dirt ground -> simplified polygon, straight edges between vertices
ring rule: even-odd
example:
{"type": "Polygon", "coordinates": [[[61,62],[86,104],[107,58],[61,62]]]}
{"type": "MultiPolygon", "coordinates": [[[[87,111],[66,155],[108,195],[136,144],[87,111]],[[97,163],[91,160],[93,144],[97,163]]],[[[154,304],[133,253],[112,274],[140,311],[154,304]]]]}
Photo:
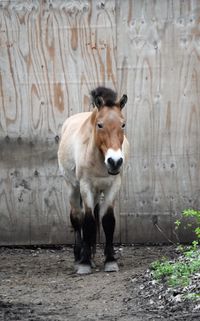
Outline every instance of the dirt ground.
{"type": "Polygon", "coordinates": [[[158,293],[152,289],[152,283],[148,278],[146,273],[151,262],[165,256],[173,258],[177,255],[175,247],[167,246],[146,247],[140,246],[120,246],[115,248],[120,268],[119,273],[103,273],[103,248],[98,246],[96,258],[96,267],[91,275],[83,276],[77,276],[73,270],[73,249],[66,246],[53,248],[34,248],[30,249],[24,248],[0,248],[0,320],[8,321],[75,321],[117,320],[121,321],[176,320],[200,320],[200,315],[198,311],[198,305],[183,302],[175,305],[169,304],[160,307],[158,293]]]}

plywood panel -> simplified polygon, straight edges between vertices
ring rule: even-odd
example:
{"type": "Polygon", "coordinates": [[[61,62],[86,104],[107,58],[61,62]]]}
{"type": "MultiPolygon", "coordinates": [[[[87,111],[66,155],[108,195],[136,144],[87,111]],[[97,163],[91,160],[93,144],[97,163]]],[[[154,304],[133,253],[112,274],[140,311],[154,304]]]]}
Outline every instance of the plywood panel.
{"type": "Polygon", "coordinates": [[[106,84],[116,88],[116,64],[115,55],[116,47],[115,24],[115,1],[110,0],[106,6],[96,1],[52,1],[2,1],[0,11],[1,30],[0,63],[1,68],[0,77],[1,106],[0,131],[0,137],[8,135],[14,137],[18,136],[34,138],[41,140],[51,138],[58,134],[65,118],[70,114],[89,109],[89,99],[88,92],[98,84],[106,84]]]}
{"type": "MultiPolygon", "coordinates": [[[[62,124],[67,116],[82,111],[90,110],[89,91],[98,85],[103,84],[116,88],[116,27],[115,0],[110,0],[106,3],[97,1],[21,1],[0,1],[0,144],[2,157],[0,161],[0,202],[0,244],[71,243],[73,239],[69,217],[66,185],[58,170],[57,159],[57,143],[62,124]]],[[[119,235],[119,224],[115,235],[119,235]]]]}
{"type": "Polygon", "coordinates": [[[167,223],[163,225],[166,235],[173,237],[173,223],[174,217],[179,216],[183,209],[189,207],[199,208],[200,182],[200,111],[199,107],[200,99],[200,67],[199,60],[200,56],[199,35],[199,3],[194,1],[122,1],[118,1],[117,46],[118,44],[117,59],[118,77],[122,90],[127,89],[129,98],[127,134],[131,143],[131,153],[130,162],[121,196],[120,210],[121,214],[121,230],[125,229],[122,235],[122,241],[128,233],[128,228],[135,225],[136,231],[138,226],[136,215],[147,217],[146,223],[149,230],[140,228],[141,238],[139,233],[135,236],[130,234],[129,241],[144,240],[143,230],[153,239],[156,235],[151,217],[167,213],[167,221],[171,221],[171,226],[167,223]]]}

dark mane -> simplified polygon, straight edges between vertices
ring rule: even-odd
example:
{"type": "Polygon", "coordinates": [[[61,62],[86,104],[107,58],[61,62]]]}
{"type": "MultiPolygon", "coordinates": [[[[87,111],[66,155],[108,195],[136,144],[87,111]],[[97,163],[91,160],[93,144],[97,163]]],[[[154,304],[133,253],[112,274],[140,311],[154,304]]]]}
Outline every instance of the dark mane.
{"type": "Polygon", "coordinates": [[[98,97],[102,97],[104,101],[105,105],[111,107],[115,105],[117,97],[117,93],[111,89],[110,88],[102,87],[97,87],[97,88],[93,90],[90,93],[92,98],[92,102],[94,105],[95,98],[98,97]]]}

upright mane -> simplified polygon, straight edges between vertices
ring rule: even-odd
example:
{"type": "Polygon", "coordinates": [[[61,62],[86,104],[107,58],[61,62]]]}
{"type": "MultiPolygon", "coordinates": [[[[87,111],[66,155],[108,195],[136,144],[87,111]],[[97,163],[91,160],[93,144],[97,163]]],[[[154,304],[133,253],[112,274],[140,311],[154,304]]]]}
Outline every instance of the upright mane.
{"type": "Polygon", "coordinates": [[[105,105],[109,107],[111,107],[115,105],[117,97],[117,93],[111,89],[109,88],[101,87],[97,87],[97,88],[91,91],[90,94],[92,99],[92,103],[94,104],[97,97],[102,97],[105,105]]]}

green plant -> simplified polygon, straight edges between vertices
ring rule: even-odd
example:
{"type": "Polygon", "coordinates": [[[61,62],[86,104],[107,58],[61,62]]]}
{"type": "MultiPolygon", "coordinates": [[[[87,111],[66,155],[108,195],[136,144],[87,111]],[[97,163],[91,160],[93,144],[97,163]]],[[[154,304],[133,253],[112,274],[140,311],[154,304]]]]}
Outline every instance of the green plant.
{"type": "Polygon", "coordinates": [[[171,262],[167,260],[163,261],[156,261],[151,264],[151,268],[153,277],[158,280],[166,281],[169,286],[186,286],[189,284],[191,275],[199,271],[200,271],[200,258],[198,254],[193,260],[182,262],[179,261],[175,262],[171,262]]]}
{"type": "Polygon", "coordinates": [[[197,229],[196,227],[194,231],[195,233],[198,241],[199,239],[200,241],[200,211],[198,210],[190,209],[185,210],[183,212],[183,216],[187,217],[191,217],[195,218],[198,226],[197,225],[197,229]]]}
{"type": "Polygon", "coordinates": [[[175,224],[175,229],[177,230],[179,227],[181,223],[181,221],[180,220],[176,220],[174,224],[175,224]]]}
{"type": "MultiPolygon", "coordinates": [[[[196,240],[194,240],[190,246],[185,249],[181,244],[178,248],[181,254],[177,260],[170,261],[165,258],[163,258],[152,263],[150,269],[151,267],[153,278],[155,279],[166,282],[168,286],[174,287],[178,286],[185,287],[189,285],[191,280],[192,275],[200,271],[200,253],[199,249],[200,239],[200,211],[196,210],[189,209],[184,211],[183,212],[183,216],[188,217],[192,217],[196,219],[197,225],[194,231],[196,235],[196,240]]],[[[199,293],[188,293],[185,297],[192,299],[199,299],[200,295],[199,293]]],[[[179,230],[178,229],[182,223],[180,220],[175,220],[175,230],[179,230]]],[[[191,227],[191,224],[187,224],[187,227],[191,227]]]]}
{"type": "Polygon", "coordinates": [[[185,295],[185,298],[191,300],[199,300],[200,296],[200,293],[189,293],[185,295]]]}

